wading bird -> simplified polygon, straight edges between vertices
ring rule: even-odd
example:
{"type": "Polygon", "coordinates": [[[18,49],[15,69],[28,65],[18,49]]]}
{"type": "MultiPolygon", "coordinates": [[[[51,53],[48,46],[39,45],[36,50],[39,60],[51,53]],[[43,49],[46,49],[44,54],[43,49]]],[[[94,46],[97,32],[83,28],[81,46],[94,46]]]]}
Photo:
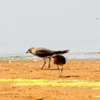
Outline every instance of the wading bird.
{"type": "Polygon", "coordinates": [[[31,48],[30,47],[26,53],[30,53],[36,56],[44,59],[44,63],[42,67],[40,68],[43,69],[43,67],[44,67],[46,63],[45,59],[48,58],[49,59],[48,70],[50,67],[50,62],[51,58],[56,56],[60,54],[68,53],[69,51],[69,50],[55,51],[44,48],[40,47],[36,48],[32,47],[31,48]]]}
{"type": "Polygon", "coordinates": [[[56,64],[59,71],[59,75],[61,78],[63,70],[63,65],[66,64],[66,58],[65,57],[61,55],[56,55],[58,56],[53,57],[54,61],[54,64],[56,64]],[[58,67],[62,66],[61,67],[61,68],[58,67]]]}

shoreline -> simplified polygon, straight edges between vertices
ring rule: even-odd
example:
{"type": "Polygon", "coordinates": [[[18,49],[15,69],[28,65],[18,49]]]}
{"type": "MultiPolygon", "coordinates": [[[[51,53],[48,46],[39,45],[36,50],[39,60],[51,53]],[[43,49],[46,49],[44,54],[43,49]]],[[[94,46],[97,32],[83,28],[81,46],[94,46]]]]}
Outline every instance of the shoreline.
{"type": "MultiPolygon", "coordinates": [[[[64,57],[68,59],[65,60],[69,59],[76,60],[74,59],[79,60],[94,60],[98,59],[99,61],[100,57],[100,52],[70,52],[65,54],[62,56],[66,56],[64,57]]],[[[30,60],[35,59],[42,59],[40,58],[39,58],[31,54],[21,53],[8,53],[10,54],[4,53],[6,54],[0,54],[0,60],[27,60],[32,59],[30,60]]]]}

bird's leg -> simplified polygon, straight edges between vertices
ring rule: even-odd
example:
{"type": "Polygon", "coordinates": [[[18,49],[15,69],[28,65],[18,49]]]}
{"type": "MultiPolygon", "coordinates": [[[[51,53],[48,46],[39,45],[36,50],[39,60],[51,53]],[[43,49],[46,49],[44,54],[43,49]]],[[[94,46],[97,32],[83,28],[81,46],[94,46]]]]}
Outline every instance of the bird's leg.
{"type": "Polygon", "coordinates": [[[45,59],[44,58],[44,63],[42,67],[41,66],[41,71],[43,69],[46,63],[45,59]]]}
{"type": "Polygon", "coordinates": [[[62,76],[63,68],[63,64],[61,70],[61,74],[62,76]]]}
{"type": "Polygon", "coordinates": [[[50,68],[50,64],[51,58],[49,58],[48,70],[50,68]]]}
{"type": "Polygon", "coordinates": [[[63,76],[61,74],[61,69],[60,71],[58,64],[57,67],[59,71],[59,77],[63,76]]]}
{"type": "Polygon", "coordinates": [[[59,70],[59,66],[57,65],[58,70],[59,70]]]}
{"type": "Polygon", "coordinates": [[[63,64],[61,70],[60,68],[59,76],[62,77],[63,68],[63,64]]]}

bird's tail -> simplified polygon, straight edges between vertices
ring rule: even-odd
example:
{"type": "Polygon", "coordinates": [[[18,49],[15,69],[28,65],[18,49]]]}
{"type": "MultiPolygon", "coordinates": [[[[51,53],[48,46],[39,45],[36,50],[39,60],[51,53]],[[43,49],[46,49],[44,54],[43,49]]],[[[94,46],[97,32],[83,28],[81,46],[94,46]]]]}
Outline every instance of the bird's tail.
{"type": "Polygon", "coordinates": [[[70,51],[68,50],[64,50],[62,51],[56,51],[55,54],[61,54],[68,53],[70,51]]]}

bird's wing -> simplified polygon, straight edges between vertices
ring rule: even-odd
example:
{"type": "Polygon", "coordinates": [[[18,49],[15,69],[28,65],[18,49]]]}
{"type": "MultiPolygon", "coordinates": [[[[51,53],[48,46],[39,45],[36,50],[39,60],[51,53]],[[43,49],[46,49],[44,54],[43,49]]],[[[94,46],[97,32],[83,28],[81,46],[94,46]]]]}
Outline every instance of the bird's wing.
{"type": "Polygon", "coordinates": [[[51,56],[54,54],[52,51],[48,50],[36,50],[35,55],[40,57],[44,57],[51,56]]]}

